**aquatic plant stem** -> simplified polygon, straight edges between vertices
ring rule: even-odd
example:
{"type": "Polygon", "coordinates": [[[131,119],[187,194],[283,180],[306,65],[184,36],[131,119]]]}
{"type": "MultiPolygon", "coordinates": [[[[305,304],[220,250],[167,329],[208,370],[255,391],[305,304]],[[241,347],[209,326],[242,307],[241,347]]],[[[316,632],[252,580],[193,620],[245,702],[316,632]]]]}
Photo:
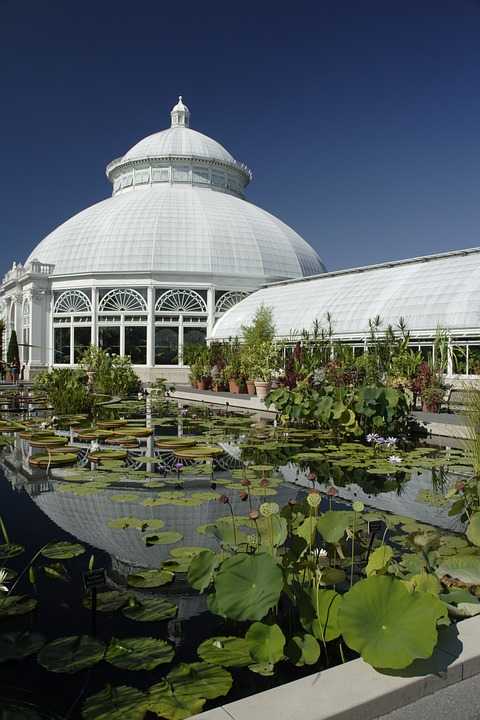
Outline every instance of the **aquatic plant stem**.
{"type": "Polygon", "coordinates": [[[44,548],[48,546],[48,543],[44,545],[37,551],[29,562],[22,571],[17,577],[15,581],[7,593],[7,596],[11,594],[14,590],[20,581],[30,569],[35,561],[40,555],[44,549],[44,548]]]}
{"type": "Polygon", "coordinates": [[[1,529],[5,544],[9,545],[9,538],[3,518],[0,515],[0,529],[1,529]]]}
{"type": "Polygon", "coordinates": [[[356,516],[357,514],[354,510],[353,527],[352,531],[351,552],[351,559],[350,582],[350,588],[352,588],[353,584],[354,565],[355,551],[355,543],[356,521],[356,516]]]}

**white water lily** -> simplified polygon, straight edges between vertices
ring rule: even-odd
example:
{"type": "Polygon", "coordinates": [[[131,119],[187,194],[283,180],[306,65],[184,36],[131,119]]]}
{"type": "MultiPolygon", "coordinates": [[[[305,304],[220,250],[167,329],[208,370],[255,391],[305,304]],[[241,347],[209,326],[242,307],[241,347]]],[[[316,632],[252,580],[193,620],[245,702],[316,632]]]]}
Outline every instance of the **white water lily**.
{"type": "Polygon", "coordinates": [[[5,585],[8,575],[8,570],[4,568],[0,568],[0,593],[7,593],[9,589],[8,588],[6,584],[5,585]]]}
{"type": "Polygon", "coordinates": [[[395,446],[397,442],[397,438],[393,437],[387,437],[385,440],[385,444],[390,447],[394,447],[395,446]]]}
{"type": "Polygon", "coordinates": [[[320,548],[318,551],[318,557],[326,557],[328,556],[328,552],[324,548],[320,548]]]}
{"type": "Polygon", "coordinates": [[[100,445],[98,441],[91,441],[90,452],[96,452],[100,450],[100,445]]]}
{"type": "Polygon", "coordinates": [[[390,455],[388,459],[389,463],[393,465],[398,465],[402,463],[402,458],[396,455],[390,455]]]}

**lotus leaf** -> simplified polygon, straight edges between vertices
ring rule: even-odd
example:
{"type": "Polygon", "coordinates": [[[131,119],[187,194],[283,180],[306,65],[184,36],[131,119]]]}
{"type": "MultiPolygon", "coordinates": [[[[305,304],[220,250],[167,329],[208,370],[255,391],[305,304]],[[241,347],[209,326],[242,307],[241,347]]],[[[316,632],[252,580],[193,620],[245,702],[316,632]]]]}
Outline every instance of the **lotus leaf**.
{"type": "Polygon", "coordinates": [[[165,664],[171,662],[175,653],[173,647],[165,641],[157,638],[147,637],[141,637],[137,638],[112,638],[106,652],[105,660],[116,667],[127,670],[152,670],[161,664],[165,664]]]}
{"type": "Polygon", "coordinates": [[[183,539],[183,535],[181,533],[173,531],[164,531],[166,532],[161,532],[154,535],[150,535],[145,537],[145,542],[148,548],[149,547],[156,544],[162,545],[167,544],[173,544],[183,539]]]}
{"type": "Polygon", "coordinates": [[[82,708],[82,716],[84,720],[127,720],[143,720],[145,714],[147,709],[147,698],[145,694],[138,689],[126,686],[111,687],[109,684],[105,689],[87,698],[82,708]]]}
{"type": "Polygon", "coordinates": [[[40,665],[51,672],[72,674],[96,664],[103,659],[105,652],[105,645],[98,639],[85,635],[58,638],[44,646],[37,658],[40,665]]]}
{"type": "Polygon", "coordinates": [[[18,544],[12,543],[5,543],[0,545],[0,560],[10,559],[19,555],[22,554],[25,550],[24,546],[18,544]]]}
{"type": "Polygon", "coordinates": [[[386,572],[389,563],[393,556],[393,549],[388,545],[381,545],[372,552],[370,556],[365,570],[367,577],[378,574],[382,574],[386,572]]]}
{"type": "Polygon", "coordinates": [[[128,618],[135,621],[146,622],[157,622],[175,617],[178,609],[176,605],[160,597],[145,597],[139,602],[132,598],[129,602],[127,606],[123,608],[122,613],[128,618]]]}
{"type": "Polygon", "coordinates": [[[210,638],[202,643],[197,649],[197,653],[200,658],[206,662],[215,665],[221,665],[225,667],[240,667],[247,666],[252,663],[252,658],[250,654],[248,642],[244,638],[219,636],[210,638]]]}
{"type": "Polygon", "coordinates": [[[267,663],[273,665],[281,660],[284,655],[285,637],[278,624],[270,625],[258,622],[254,622],[249,628],[245,636],[250,654],[256,663],[267,663]]]}
{"type": "Polygon", "coordinates": [[[37,606],[37,600],[33,598],[29,598],[22,595],[8,595],[2,598],[0,595],[0,619],[6,617],[26,614],[32,611],[37,606]]]}
{"type": "Polygon", "coordinates": [[[353,519],[353,513],[349,511],[337,511],[329,510],[319,517],[317,523],[317,529],[324,540],[329,543],[337,544],[343,537],[348,527],[352,525],[353,519]]]}
{"type": "Polygon", "coordinates": [[[475,555],[464,555],[460,554],[453,557],[442,558],[442,562],[436,570],[437,576],[441,578],[446,575],[456,579],[468,585],[475,585],[480,584],[480,557],[475,555]]]}
{"type": "Polygon", "coordinates": [[[471,516],[466,532],[467,537],[471,543],[477,546],[480,546],[480,512],[476,512],[471,516]]]}
{"type": "Polygon", "coordinates": [[[327,642],[336,638],[340,635],[340,631],[338,623],[338,611],[343,597],[334,590],[318,590],[318,593],[314,587],[311,592],[311,599],[313,611],[313,620],[309,620],[309,615],[303,615],[301,618],[302,625],[318,639],[327,642]]]}
{"type": "Polygon", "coordinates": [[[397,669],[405,668],[416,659],[430,657],[437,642],[437,621],[445,616],[445,605],[430,593],[410,592],[401,581],[385,576],[372,576],[358,582],[344,595],[338,614],[338,619],[343,638],[348,646],[361,654],[364,660],[375,667],[397,669]]]}
{"type": "Polygon", "coordinates": [[[317,531],[317,518],[313,515],[308,517],[298,526],[294,532],[294,534],[304,539],[307,543],[312,545],[315,543],[317,531]]]}
{"type": "Polygon", "coordinates": [[[193,588],[202,592],[208,587],[213,580],[215,570],[218,566],[220,559],[218,555],[208,549],[206,549],[194,557],[190,563],[188,570],[188,581],[193,588]]]}
{"type": "Polygon", "coordinates": [[[277,604],[283,585],[283,576],[280,568],[270,555],[264,553],[253,555],[240,553],[224,561],[220,567],[215,579],[216,601],[217,606],[223,616],[237,620],[261,620],[273,606],[277,604]]]}
{"type": "Polygon", "coordinates": [[[148,709],[160,717],[170,720],[183,720],[199,713],[203,709],[206,699],[202,697],[196,697],[192,698],[180,696],[180,697],[173,693],[168,683],[164,679],[160,682],[150,687],[148,697],[148,709]]]}
{"type": "Polygon", "coordinates": [[[346,576],[345,571],[340,568],[327,567],[321,569],[320,586],[336,585],[342,583],[345,579],[346,576]]]}
{"type": "Polygon", "coordinates": [[[139,588],[153,588],[162,586],[173,581],[174,577],[174,573],[170,571],[161,569],[150,569],[148,570],[142,570],[128,576],[127,581],[128,585],[139,588]]]}
{"type": "Polygon", "coordinates": [[[50,543],[43,548],[42,547],[41,553],[43,556],[53,560],[64,560],[73,558],[82,555],[85,551],[84,546],[79,543],[74,543],[63,541],[50,543]]]}
{"type": "Polygon", "coordinates": [[[300,667],[306,665],[312,665],[316,663],[320,656],[320,647],[318,642],[311,634],[301,635],[293,636],[287,645],[286,653],[288,657],[296,666],[300,667]]]}
{"type": "MultiPolygon", "coordinates": [[[[124,607],[131,597],[130,593],[116,590],[101,592],[97,594],[97,611],[102,612],[114,612],[124,607]]],[[[90,593],[84,597],[83,602],[84,607],[91,609],[91,597],[90,593]]]]}
{"type": "Polygon", "coordinates": [[[11,660],[20,660],[39,651],[46,642],[44,637],[41,634],[25,631],[6,633],[0,636],[0,662],[11,660]]]}
{"type": "Polygon", "coordinates": [[[406,587],[411,591],[418,591],[431,593],[436,596],[441,590],[441,585],[438,579],[435,575],[424,572],[411,576],[408,580],[404,580],[406,587]]]}
{"type": "Polygon", "coordinates": [[[233,681],[231,674],[221,666],[215,665],[211,665],[205,662],[197,662],[193,663],[182,663],[171,670],[167,677],[167,679],[173,691],[174,695],[183,700],[191,700],[199,697],[209,699],[213,699],[227,694],[231,688],[233,681]]]}

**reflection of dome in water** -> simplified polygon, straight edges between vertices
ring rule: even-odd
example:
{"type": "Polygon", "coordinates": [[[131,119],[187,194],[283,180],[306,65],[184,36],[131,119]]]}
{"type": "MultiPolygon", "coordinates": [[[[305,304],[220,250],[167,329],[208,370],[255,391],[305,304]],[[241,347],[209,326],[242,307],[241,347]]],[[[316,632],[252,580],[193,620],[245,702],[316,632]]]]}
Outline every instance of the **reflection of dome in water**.
{"type": "MultiPolygon", "coordinates": [[[[169,552],[173,547],[188,546],[203,546],[213,549],[218,549],[218,542],[211,536],[197,533],[197,526],[215,522],[218,518],[229,515],[228,507],[215,501],[206,502],[196,507],[181,507],[173,505],[146,507],[141,504],[142,497],[153,497],[152,493],[128,488],[128,492],[141,492],[140,502],[130,502],[118,503],[111,500],[112,495],[119,494],[120,490],[106,490],[94,495],[80,496],[54,491],[41,494],[33,498],[38,507],[60,527],[80,540],[103,550],[113,557],[128,565],[139,567],[157,567],[164,561],[171,558],[169,552]],[[161,531],[172,530],[182,533],[183,537],[182,541],[173,545],[157,545],[147,548],[145,544],[145,535],[134,529],[113,529],[108,527],[108,520],[127,516],[145,519],[161,519],[166,523],[161,531]]],[[[232,499],[232,506],[236,515],[248,515],[248,504],[242,503],[235,492],[227,491],[232,499]]],[[[291,495],[291,488],[280,488],[277,496],[271,498],[280,503],[286,502],[291,495]]],[[[190,484],[197,490],[210,489],[209,483],[203,479],[190,484]]],[[[220,494],[223,489],[219,486],[217,490],[220,494]]],[[[154,530],[149,534],[155,534],[154,530]]]]}

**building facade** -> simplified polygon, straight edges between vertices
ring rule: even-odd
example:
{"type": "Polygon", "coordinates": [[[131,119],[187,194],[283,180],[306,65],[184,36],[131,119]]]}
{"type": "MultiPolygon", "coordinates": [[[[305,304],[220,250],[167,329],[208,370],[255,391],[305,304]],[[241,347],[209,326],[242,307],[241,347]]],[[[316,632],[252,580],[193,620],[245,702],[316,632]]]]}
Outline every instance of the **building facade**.
{"type": "Polygon", "coordinates": [[[184,346],[205,341],[217,320],[232,306],[267,283],[322,273],[325,269],[317,254],[297,233],[280,220],[246,200],[244,194],[253,174],[218,142],[190,128],[190,111],[180,98],[171,112],[171,128],[149,135],[107,166],[106,174],[113,187],[112,196],[88,208],[63,223],[40,242],[23,264],[15,263],[3,279],[0,290],[7,345],[12,329],[16,330],[27,378],[40,368],[75,366],[87,345],[96,344],[113,353],[129,356],[142,380],[151,380],[161,375],[173,381],[186,381],[188,373],[183,361],[184,346]]]}

